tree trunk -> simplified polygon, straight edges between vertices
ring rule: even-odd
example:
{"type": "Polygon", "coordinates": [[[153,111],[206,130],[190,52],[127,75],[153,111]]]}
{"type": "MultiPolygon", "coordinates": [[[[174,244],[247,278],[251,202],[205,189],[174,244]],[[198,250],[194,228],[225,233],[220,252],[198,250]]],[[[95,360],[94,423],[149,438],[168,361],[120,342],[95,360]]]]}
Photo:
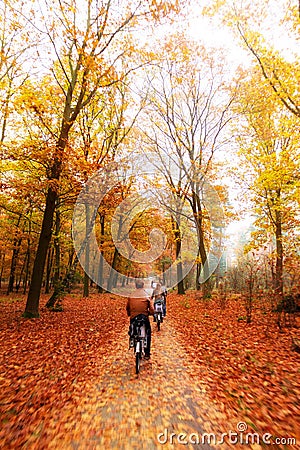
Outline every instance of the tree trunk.
{"type": "Polygon", "coordinates": [[[184,295],[185,293],[184,283],[183,279],[182,266],[182,262],[180,261],[177,266],[177,279],[179,279],[179,281],[177,287],[177,291],[179,295],[184,295]]]}
{"type": "Polygon", "coordinates": [[[19,291],[20,287],[23,276],[24,271],[27,264],[27,252],[26,252],[21,269],[19,275],[18,280],[16,279],[15,287],[17,294],[19,291]]]}
{"type": "Polygon", "coordinates": [[[11,99],[13,95],[14,91],[12,88],[13,79],[9,77],[9,84],[6,97],[2,104],[2,121],[1,140],[0,139],[1,144],[3,144],[5,137],[6,132],[7,122],[9,116],[10,104],[11,99]]]}
{"type": "Polygon", "coordinates": [[[5,262],[5,253],[1,254],[1,265],[0,280],[0,289],[2,286],[2,281],[4,268],[5,262]]]}
{"type": "MultiPolygon", "coordinates": [[[[107,292],[111,292],[112,288],[116,287],[117,284],[118,274],[119,273],[115,273],[118,264],[119,258],[119,252],[117,248],[115,247],[112,264],[111,263],[111,268],[108,280],[107,287],[107,292]]],[[[118,225],[118,229],[117,238],[119,241],[121,233],[123,224],[123,222],[122,215],[120,214],[118,225]]]]}
{"type": "Polygon", "coordinates": [[[275,283],[275,290],[278,295],[282,298],[283,294],[283,252],[282,237],[282,233],[281,216],[280,211],[276,210],[276,229],[275,233],[276,237],[276,260],[275,283]]]}
{"type": "Polygon", "coordinates": [[[117,272],[116,272],[113,277],[113,288],[116,288],[117,286],[119,273],[117,272]]]}
{"type": "Polygon", "coordinates": [[[15,280],[16,270],[17,261],[19,253],[22,240],[21,238],[14,240],[14,245],[12,257],[10,273],[9,282],[7,292],[7,294],[13,292],[14,284],[15,280]]]}
{"type": "Polygon", "coordinates": [[[89,238],[90,230],[89,232],[90,222],[90,209],[88,204],[86,202],[85,207],[86,227],[86,237],[85,258],[85,267],[84,280],[83,297],[89,297],[89,286],[90,280],[89,276],[90,260],[90,251],[89,238]]]}
{"type": "MultiPolygon", "coordinates": [[[[100,253],[101,251],[101,255],[98,268],[98,293],[103,293],[104,289],[103,288],[103,252],[101,248],[100,253]]],[[[101,247],[104,241],[105,223],[105,216],[102,214],[100,214],[100,243],[101,247]]]]}
{"type": "MultiPolygon", "coordinates": [[[[201,287],[200,279],[201,271],[201,262],[197,260],[196,267],[196,290],[199,291],[201,287]]],[[[199,255],[198,256],[199,258],[199,255]]]]}
{"type": "Polygon", "coordinates": [[[104,292],[103,285],[103,258],[100,258],[98,269],[98,289],[98,293],[102,293],[104,292]]]}
{"type": "Polygon", "coordinates": [[[30,243],[30,238],[28,238],[28,243],[26,257],[26,263],[23,286],[23,294],[25,294],[27,289],[28,281],[29,277],[30,259],[31,253],[30,249],[31,241],[30,243]]]}
{"type": "Polygon", "coordinates": [[[24,317],[39,317],[39,301],[46,258],[47,253],[51,238],[54,214],[56,202],[58,196],[55,188],[51,186],[48,189],[46,200],[46,205],[44,213],[41,231],[39,239],[38,246],[34,262],[31,282],[24,313],[24,317]]]}
{"type": "MultiPolygon", "coordinates": [[[[174,220],[172,220],[172,226],[175,239],[175,251],[177,267],[177,291],[179,295],[184,295],[185,293],[183,277],[183,273],[181,257],[181,234],[180,229],[178,224],[179,223],[174,220]]],[[[181,220],[178,217],[177,220],[181,220]]]]}
{"type": "MultiPolygon", "coordinates": [[[[21,238],[17,238],[17,230],[16,233],[13,243],[13,248],[11,264],[9,280],[7,291],[7,295],[11,292],[13,292],[14,283],[15,279],[15,275],[17,260],[19,252],[22,239],[21,238]]],[[[21,216],[19,216],[16,226],[18,228],[20,224],[21,218],[21,216]]]]}
{"type": "Polygon", "coordinates": [[[69,251],[69,255],[67,269],[67,273],[71,272],[73,264],[73,260],[75,252],[74,248],[73,248],[69,251]]]}
{"type": "Polygon", "coordinates": [[[47,295],[50,291],[50,284],[52,267],[54,254],[54,249],[50,246],[48,249],[47,259],[46,272],[45,292],[47,295]]]}
{"type": "Polygon", "coordinates": [[[55,261],[54,274],[53,279],[54,285],[58,283],[60,279],[60,261],[61,257],[60,250],[60,243],[59,236],[61,224],[60,215],[60,211],[59,213],[58,207],[56,207],[55,230],[54,246],[55,256],[55,261]]]}
{"type": "Polygon", "coordinates": [[[203,271],[204,281],[202,285],[203,298],[206,298],[211,294],[210,277],[207,254],[205,247],[204,237],[202,228],[201,227],[200,233],[199,252],[201,259],[201,267],[203,271]]]}
{"type": "Polygon", "coordinates": [[[27,245],[26,258],[27,256],[26,262],[25,273],[23,283],[23,294],[25,294],[27,289],[28,284],[30,267],[31,257],[31,241],[32,225],[31,221],[32,215],[32,210],[31,210],[29,223],[28,232],[27,245]]]}
{"type": "Polygon", "coordinates": [[[119,254],[119,253],[116,247],[115,249],[113,259],[107,285],[107,291],[110,292],[111,292],[112,288],[116,286],[116,275],[114,272],[114,270],[116,270],[119,254]]]}
{"type": "Polygon", "coordinates": [[[205,241],[203,229],[203,215],[200,197],[199,192],[199,187],[198,184],[195,188],[197,192],[193,191],[192,204],[192,208],[195,220],[196,230],[197,228],[198,243],[199,255],[201,260],[201,264],[199,267],[197,264],[197,275],[196,286],[199,286],[200,290],[200,276],[199,269],[202,268],[203,272],[204,281],[202,285],[203,296],[204,298],[208,296],[210,292],[209,273],[208,261],[207,254],[205,246],[205,241]]]}
{"type": "Polygon", "coordinates": [[[54,291],[52,295],[47,302],[45,306],[49,309],[56,311],[62,311],[61,298],[67,293],[65,292],[70,292],[72,286],[74,282],[74,276],[76,272],[76,268],[78,263],[78,258],[76,257],[74,261],[73,268],[71,264],[63,280],[58,282],[54,287],[54,291]]]}

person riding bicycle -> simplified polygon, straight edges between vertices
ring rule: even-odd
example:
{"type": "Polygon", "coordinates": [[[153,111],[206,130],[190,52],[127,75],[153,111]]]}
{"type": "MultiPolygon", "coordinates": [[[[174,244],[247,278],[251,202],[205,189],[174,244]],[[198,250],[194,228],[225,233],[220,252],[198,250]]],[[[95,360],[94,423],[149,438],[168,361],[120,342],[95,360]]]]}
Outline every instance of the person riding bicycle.
{"type": "Polygon", "coordinates": [[[151,343],[151,327],[149,319],[149,315],[154,315],[154,309],[150,297],[144,289],[144,282],[141,280],[136,280],[136,289],[128,298],[126,308],[127,314],[130,319],[129,335],[131,333],[132,325],[137,317],[143,316],[146,326],[147,342],[147,346],[145,350],[145,358],[148,359],[150,358],[151,343]]]}
{"type": "Polygon", "coordinates": [[[167,299],[167,297],[168,293],[167,288],[165,284],[162,279],[161,284],[161,289],[164,300],[163,308],[164,310],[164,318],[166,315],[167,299]]]}
{"type": "Polygon", "coordinates": [[[152,294],[151,299],[155,300],[154,301],[154,311],[156,308],[156,304],[160,302],[161,302],[164,316],[166,315],[166,309],[165,290],[164,292],[160,283],[158,283],[152,294]]]}

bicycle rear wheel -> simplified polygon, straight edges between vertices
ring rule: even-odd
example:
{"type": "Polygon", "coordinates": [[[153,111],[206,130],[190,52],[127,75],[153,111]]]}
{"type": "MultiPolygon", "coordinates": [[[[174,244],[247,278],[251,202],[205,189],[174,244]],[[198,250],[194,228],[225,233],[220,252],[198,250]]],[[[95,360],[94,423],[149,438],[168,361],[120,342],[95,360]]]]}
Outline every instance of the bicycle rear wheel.
{"type": "Polygon", "coordinates": [[[136,352],[136,374],[139,374],[140,368],[141,353],[140,352],[136,352]]]}
{"type": "Polygon", "coordinates": [[[160,323],[161,325],[160,317],[158,317],[157,322],[157,328],[159,332],[160,330],[160,323]]]}

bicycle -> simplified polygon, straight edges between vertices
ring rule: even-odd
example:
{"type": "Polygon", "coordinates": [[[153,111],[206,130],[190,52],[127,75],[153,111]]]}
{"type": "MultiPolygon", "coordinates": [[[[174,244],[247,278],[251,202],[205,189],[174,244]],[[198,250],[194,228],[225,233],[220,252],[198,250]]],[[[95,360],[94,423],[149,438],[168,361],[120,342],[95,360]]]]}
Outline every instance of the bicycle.
{"type": "Polygon", "coordinates": [[[145,355],[145,350],[147,346],[147,337],[145,320],[145,316],[139,314],[134,320],[131,325],[132,327],[132,331],[130,339],[130,347],[133,347],[135,356],[135,364],[136,374],[138,374],[140,370],[140,366],[141,360],[145,355]]]}
{"type": "Polygon", "coordinates": [[[163,321],[163,302],[160,300],[159,300],[154,303],[154,322],[156,322],[158,331],[160,331],[160,326],[163,321]]]}

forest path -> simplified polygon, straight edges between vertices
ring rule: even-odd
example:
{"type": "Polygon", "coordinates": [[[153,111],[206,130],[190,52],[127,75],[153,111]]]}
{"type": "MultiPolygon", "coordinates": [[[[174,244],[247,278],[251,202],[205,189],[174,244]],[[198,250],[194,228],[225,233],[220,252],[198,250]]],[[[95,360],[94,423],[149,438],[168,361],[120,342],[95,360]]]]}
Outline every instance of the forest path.
{"type": "MultiPolygon", "coordinates": [[[[193,365],[172,326],[172,319],[167,316],[158,333],[156,325],[152,321],[152,358],[148,361],[142,360],[140,374],[135,374],[134,356],[132,348],[128,351],[127,326],[122,337],[116,333],[107,349],[105,369],[96,385],[92,386],[80,401],[77,410],[77,419],[72,424],[66,419],[64,411],[60,411],[62,417],[57,416],[55,422],[60,424],[58,429],[49,432],[53,437],[48,448],[91,450],[98,449],[141,449],[145,450],[160,449],[193,448],[210,449],[209,440],[203,433],[216,433],[216,443],[222,436],[212,429],[218,418],[218,412],[209,404],[205,394],[205,381],[193,376],[193,365]]],[[[222,443],[222,449],[227,447],[222,443]]]]}
{"type": "MultiPolygon", "coordinates": [[[[16,294],[0,297],[0,448],[6,450],[55,450],[166,449],[199,448],[242,449],[246,447],[255,450],[265,448],[262,438],[265,434],[273,437],[272,448],[299,448],[299,373],[299,355],[290,348],[291,331],[280,334],[268,315],[258,311],[253,324],[247,326],[238,320],[244,313],[243,305],[232,298],[225,312],[219,308],[218,301],[202,302],[192,293],[183,297],[171,293],[168,297],[168,315],[159,333],[153,321],[152,357],[150,361],[142,361],[140,375],[136,376],[133,349],[128,350],[128,318],[125,311],[126,297],[94,293],[87,299],[73,292],[64,299],[64,312],[54,313],[44,307],[48,297],[41,297],[41,318],[29,320],[21,317],[27,299],[16,294]],[[250,440],[259,434],[259,444],[250,440]],[[224,444],[220,442],[223,433],[227,433],[224,444]],[[249,436],[249,445],[240,442],[249,436]]],[[[295,328],[295,337],[300,328],[295,328]]]]}

